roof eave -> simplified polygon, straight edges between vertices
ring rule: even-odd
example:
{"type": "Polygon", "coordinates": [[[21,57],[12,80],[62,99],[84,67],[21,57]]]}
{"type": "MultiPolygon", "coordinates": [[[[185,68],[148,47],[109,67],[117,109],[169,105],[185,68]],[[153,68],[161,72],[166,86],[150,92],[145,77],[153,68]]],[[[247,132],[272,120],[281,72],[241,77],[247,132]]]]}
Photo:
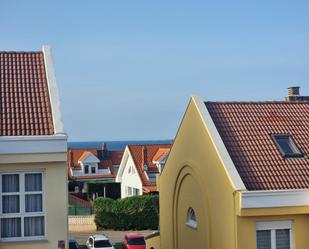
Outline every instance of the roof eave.
{"type": "Polygon", "coordinates": [[[192,100],[195,105],[204,124],[208,132],[214,146],[217,152],[231,182],[235,189],[236,190],[247,190],[233,162],[218,131],[204,102],[201,97],[197,96],[192,96],[191,100],[192,100]]]}

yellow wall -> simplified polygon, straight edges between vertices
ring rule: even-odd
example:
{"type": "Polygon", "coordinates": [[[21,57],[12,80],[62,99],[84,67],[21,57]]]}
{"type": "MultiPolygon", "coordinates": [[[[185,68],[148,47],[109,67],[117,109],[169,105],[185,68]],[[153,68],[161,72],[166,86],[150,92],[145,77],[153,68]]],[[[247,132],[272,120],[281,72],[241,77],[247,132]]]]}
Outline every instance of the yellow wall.
{"type": "Polygon", "coordinates": [[[309,225],[309,214],[304,214],[302,215],[297,215],[275,216],[267,216],[245,217],[238,217],[237,222],[238,220],[238,233],[239,249],[256,249],[256,221],[272,221],[287,220],[291,220],[292,222],[294,249],[308,249],[309,241],[308,231],[309,225]]]}
{"type": "Polygon", "coordinates": [[[158,249],[162,248],[160,246],[160,236],[158,235],[150,238],[146,238],[146,248],[149,249],[158,249]]]}
{"type": "MultiPolygon", "coordinates": [[[[40,242],[36,242],[0,243],[0,249],[58,249],[58,240],[63,240],[67,241],[67,202],[68,204],[67,195],[67,167],[66,162],[62,162],[51,162],[34,163],[4,164],[0,163],[0,171],[15,170],[30,170],[43,169],[45,173],[45,204],[46,208],[45,211],[46,241],[40,242]]],[[[25,156],[25,161],[29,160],[29,156],[25,156]]],[[[63,153],[62,158],[66,158],[65,153],[63,153]]],[[[34,161],[37,155],[32,155],[34,161]]],[[[22,161],[22,158],[19,154],[18,158],[22,161]]],[[[51,161],[53,157],[51,153],[51,161]]]]}
{"type": "Polygon", "coordinates": [[[194,248],[225,249],[231,249],[235,248],[236,243],[235,239],[236,219],[234,207],[234,189],[215,149],[212,144],[211,140],[202,120],[199,115],[194,102],[191,100],[177,135],[168,159],[162,174],[159,178],[160,192],[160,227],[161,249],[187,249],[194,248]],[[196,213],[198,226],[196,230],[186,226],[187,212],[189,207],[193,207],[196,213]]]}

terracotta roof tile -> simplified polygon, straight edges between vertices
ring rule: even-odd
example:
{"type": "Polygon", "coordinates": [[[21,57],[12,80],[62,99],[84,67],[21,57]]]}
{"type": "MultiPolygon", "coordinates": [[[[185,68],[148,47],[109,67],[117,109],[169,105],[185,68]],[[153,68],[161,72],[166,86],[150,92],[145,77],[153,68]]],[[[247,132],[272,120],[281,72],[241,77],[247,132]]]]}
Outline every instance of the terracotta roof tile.
{"type": "MultiPolygon", "coordinates": [[[[73,168],[75,170],[80,170],[81,168],[79,163],[77,162],[89,154],[89,152],[90,152],[96,156],[100,161],[98,165],[99,170],[100,169],[110,169],[111,174],[106,176],[107,177],[99,176],[95,176],[98,178],[115,178],[116,176],[115,174],[114,165],[118,165],[120,164],[123,153],[123,151],[112,151],[104,150],[96,148],[89,148],[85,149],[69,149],[68,152],[68,173],[70,178],[70,168],[73,168]]],[[[84,176],[86,177],[78,177],[78,179],[84,179],[88,177],[89,176],[84,176]]],[[[73,179],[77,179],[76,177],[73,179]]]]}
{"type": "Polygon", "coordinates": [[[39,135],[50,135],[54,134],[53,122],[45,70],[44,57],[43,52],[0,52],[0,136],[16,136],[39,135]]]}
{"type": "Polygon", "coordinates": [[[159,149],[165,148],[166,149],[170,149],[172,145],[168,144],[148,144],[146,145],[128,145],[128,147],[132,156],[139,175],[143,183],[143,187],[149,186],[153,186],[152,188],[148,188],[156,191],[156,182],[149,181],[145,173],[144,168],[144,164],[146,163],[148,167],[148,173],[159,173],[158,170],[157,166],[153,163],[153,159],[159,149]]]}
{"type": "Polygon", "coordinates": [[[164,159],[168,154],[170,150],[169,148],[159,148],[159,149],[156,153],[153,158],[153,161],[160,161],[164,159]]]}
{"type": "Polygon", "coordinates": [[[265,190],[288,189],[300,189],[309,188],[309,101],[302,101],[300,102],[238,102],[205,102],[206,106],[230,155],[240,176],[248,190],[265,190]],[[284,158],[276,146],[271,136],[273,134],[290,134],[297,146],[303,154],[303,157],[297,158],[284,158]]]}

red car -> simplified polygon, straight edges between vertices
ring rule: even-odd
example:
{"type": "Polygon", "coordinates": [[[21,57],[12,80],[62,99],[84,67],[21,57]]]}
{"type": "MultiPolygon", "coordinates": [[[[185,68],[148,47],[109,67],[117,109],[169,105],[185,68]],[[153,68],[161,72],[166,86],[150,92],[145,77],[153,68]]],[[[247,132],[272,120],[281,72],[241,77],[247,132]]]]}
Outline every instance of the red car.
{"type": "Polygon", "coordinates": [[[135,234],[131,233],[132,234],[126,234],[123,243],[123,248],[126,249],[146,249],[146,245],[145,240],[143,235],[139,234],[135,234]]]}

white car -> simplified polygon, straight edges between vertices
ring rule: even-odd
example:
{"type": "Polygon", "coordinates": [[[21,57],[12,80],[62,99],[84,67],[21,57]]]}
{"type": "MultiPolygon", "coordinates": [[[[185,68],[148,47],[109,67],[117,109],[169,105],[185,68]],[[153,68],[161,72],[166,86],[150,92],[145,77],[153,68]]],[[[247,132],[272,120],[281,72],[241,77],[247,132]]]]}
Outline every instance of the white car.
{"type": "Polygon", "coordinates": [[[86,247],[89,249],[115,249],[112,242],[111,242],[107,236],[103,235],[91,235],[86,242],[86,247]]]}

